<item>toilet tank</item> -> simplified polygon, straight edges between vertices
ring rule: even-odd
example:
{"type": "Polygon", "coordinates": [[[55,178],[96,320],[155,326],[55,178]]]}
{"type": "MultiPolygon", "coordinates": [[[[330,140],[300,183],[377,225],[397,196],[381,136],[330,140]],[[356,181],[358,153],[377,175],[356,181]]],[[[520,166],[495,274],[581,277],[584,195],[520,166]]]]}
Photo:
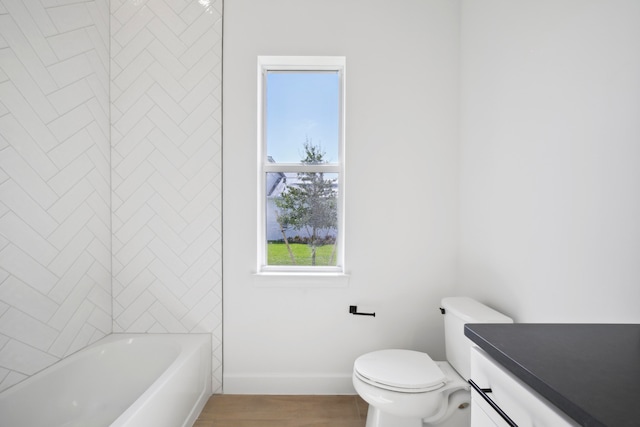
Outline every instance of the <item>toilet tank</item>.
{"type": "Polygon", "coordinates": [[[464,335],[464,325],[467,323],[513,323],[512,319],[497,311],[477,301],[467,297],[448,297],[442,299],[441,304],[444,311],[444,327],[446,354],[447,360],[460,375],[467,381],[470,376],[470,351],[473,343],[464,335]]]}

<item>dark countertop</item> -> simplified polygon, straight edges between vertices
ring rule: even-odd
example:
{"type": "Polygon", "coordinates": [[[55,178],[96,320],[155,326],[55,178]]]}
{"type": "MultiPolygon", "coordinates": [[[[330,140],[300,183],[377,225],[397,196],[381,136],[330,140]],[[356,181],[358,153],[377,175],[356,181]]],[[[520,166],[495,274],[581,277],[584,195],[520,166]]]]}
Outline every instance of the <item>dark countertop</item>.
{"type": "Polygon", "coordinates": [[[640,426],[640,324],[519,324],[465,324],[465,335],[513,374],[531,387],[581,425],[591,427],[623,427],[640,426]]]}

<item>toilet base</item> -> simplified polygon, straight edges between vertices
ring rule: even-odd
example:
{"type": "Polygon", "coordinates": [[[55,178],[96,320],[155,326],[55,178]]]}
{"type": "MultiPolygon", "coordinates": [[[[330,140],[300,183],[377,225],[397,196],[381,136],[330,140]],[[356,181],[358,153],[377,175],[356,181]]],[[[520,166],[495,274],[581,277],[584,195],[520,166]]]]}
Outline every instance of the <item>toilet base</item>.
{"type": "Polygon", "coordinates": [[[364,427],[423,427],[422,419],[418,418],[408,418],[400,417],[382,412],[378,409],[370,405],[369,406],[367,415],[366,426],[364,427]]]}
{"type": "Polygon", "coordinates": [[[366,427],[457,427],[470,427],[470,405],[468,404],[470,396],[468,391],[466,392],[458,393],[459,397],[466,397],[461,405],[461,401],[456,402],[456,408],[451,415],[445,420],[439,423],[434,424],[430,423],[426,423],[421,419],[400,417],[382,412],[373,406],[369,405],[367,416],[366,427]]]}

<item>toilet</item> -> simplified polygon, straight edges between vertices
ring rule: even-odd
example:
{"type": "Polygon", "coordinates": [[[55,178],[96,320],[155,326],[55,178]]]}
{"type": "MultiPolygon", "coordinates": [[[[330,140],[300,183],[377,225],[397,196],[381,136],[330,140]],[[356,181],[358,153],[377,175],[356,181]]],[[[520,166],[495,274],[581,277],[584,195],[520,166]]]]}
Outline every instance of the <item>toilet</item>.
{"type": "Polygon", "coordinates": [[[365,354],[356,359],[352,376],[353,384],[358,394],[369,404],[366,427],[470,427],[470,394],[468,381],[470,370],[470,354],[471,342],[464,334],[464,323],[513,323],[512,319],[470,298],[464,297],[448,297],[441,300],[441,310],[444,316],[444,329],[447,361],[433,361],[427,353],[401,349],[387,349],[375,351],[365,354]]]}

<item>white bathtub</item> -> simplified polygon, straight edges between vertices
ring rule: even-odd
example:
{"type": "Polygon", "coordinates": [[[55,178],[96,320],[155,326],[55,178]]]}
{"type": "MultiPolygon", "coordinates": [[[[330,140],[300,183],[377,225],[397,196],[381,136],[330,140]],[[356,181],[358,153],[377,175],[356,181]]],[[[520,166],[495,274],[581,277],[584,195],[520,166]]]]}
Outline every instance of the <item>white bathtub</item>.
{"type": "Polygon", "coordinates": [[[211,393],[211,337],[207,334],[112,334],[1,393],[0,398],[0,427],[183,427],[192,426],[211,393]]]}

